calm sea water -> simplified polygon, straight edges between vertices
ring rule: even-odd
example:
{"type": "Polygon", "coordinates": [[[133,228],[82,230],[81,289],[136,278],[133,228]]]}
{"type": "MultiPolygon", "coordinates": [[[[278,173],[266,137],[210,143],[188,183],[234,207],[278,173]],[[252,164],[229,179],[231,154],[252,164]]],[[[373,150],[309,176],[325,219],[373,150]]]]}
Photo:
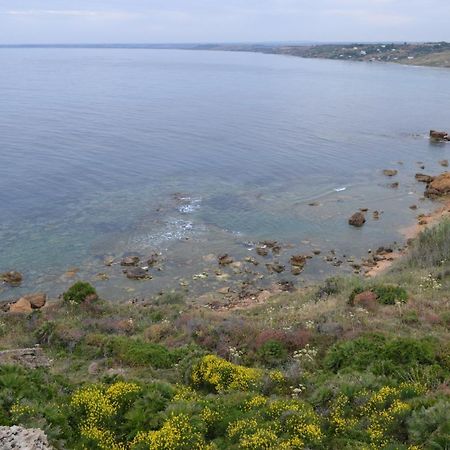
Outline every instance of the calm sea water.
{"type": "MultiPolygon", "coordinates": [[[[324,255],[333,248],[337,253],[361,257],[371,247],[403,240],[399,230],[415,221],[415,215],[432,207],[429,201],[420,201],[424,187],[413,180],[420,160],[429,174],[443,171],[437,161],[450,157],[450,145],[430,145],[425,135],[430,128],[450,129],[450,70],[312,60],[261,54],[164,50],[2,49],[0,59],[0,271],[15,269],[25,273],[22,288],[0,288],[0,298],[10,298],[29,291],[44,290],[56,296],[77,278],[91,280],[104,295],[114,299],[149,294],[177,286],[181,278],[190,282],[192,290],[206,288],[208,282],[221,285],[214,275],[217,265],[207,255],[228,252],[237,260],[254,255],[253,243],[263,239],[274,239],[289,247],[278,259],[287,259],[291,254],[320,248],[324,255]],[[120,259],[124,254],[137,253],[144,257],[155,251],[162,253],[163,271],[153,271],[154,280],[142,282],[127,281],[118,265],[104,267],[105,255],[120,259]],[[385,211],[378,222],[369,218],[363,229],[348,227],[347,217],[360,207],[385,211]],[[389,180],[380,173],[387,167],[400,170],[395,180],[389,180]],[[192,275],[205,271],[209,278],[193,281],[192,275]],[[71,268],[79,269],[75,278],[64,273],[71,268]],[[400,181],[398,190],[386,186],[391,181],[400,181]],[[97,273],[107,273],[109,280],[99,281],[97,273]],[[408,209],[414,203],[419,204],[419,212],[408,209]]],[[[320,257],[312,259],[300,280],[327,275],[335,270],[320,257]]],[[[264,273],[264,263],[257,270],[264,273]]]]}

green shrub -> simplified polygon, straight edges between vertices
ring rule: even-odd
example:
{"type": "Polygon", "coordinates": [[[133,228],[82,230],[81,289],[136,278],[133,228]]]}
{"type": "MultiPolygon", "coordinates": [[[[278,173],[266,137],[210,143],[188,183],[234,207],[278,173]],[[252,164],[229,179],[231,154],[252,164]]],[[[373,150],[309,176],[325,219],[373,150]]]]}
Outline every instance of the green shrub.
{"type": "Polygon", "coordinates": [[[88,296],[97,296],[95,288],[90,284],[86,282],[79,281],[74,284],[63,294],[63,298],[66,303],[73,304],[80,304],[84,302],[88,296]]]}
{"type": "Polygon", "coordinates": [[[450,402],[448,398],[442,398],[435,404],[429,407],[424,406],[414,411],[407,422],[407,426],[409,438],[414,444],[418,444],[421,448],[438,449],[447,450],[450,440],[450,402]]]}
{"type": "Polygon", "coordinates": [[[282,364],[286,361],[288,354],[286,347],[280,342],[276,340],[269,340],[260,347],[257,352],[259,358],[266,366],[273,367],[282,364]]]}
{"type": "Polygon", "coordinates": [[[405,289],[398,286],[388,285],[379,285],[372,288],[372,290],[377,296],[379,303],[387,305],[393,305],[397,303],[406,303],[408,299],[408,295],[405,289]]]}
{"type": "Polygon", "coordinates": [[[363,370],[367,369],[375,373],[388,375],[397,375],[402,368],[416,364],[423,365],[429,365],[436,364],[436,346],[434,342],[428,339],[422,339],[418,340],[409,338],[387,338],[381,335],[375,334],[361,337],[350,341],[343,342],[336,344],[327,352],[324,363],[327,368],[335,372],[348,368],[359,370],[363,370]]]}
{"type": "Polygon", "coordinates": [[[158,344],[146,343],[140,340],[123,337],[114,337],[106,341],[106,351],[124,363],[133,366],[142,366],[149,365],[156,369],[164,369],[172,367],[177,360],[177,354],[170,351],[165,347],[158,344]]]}

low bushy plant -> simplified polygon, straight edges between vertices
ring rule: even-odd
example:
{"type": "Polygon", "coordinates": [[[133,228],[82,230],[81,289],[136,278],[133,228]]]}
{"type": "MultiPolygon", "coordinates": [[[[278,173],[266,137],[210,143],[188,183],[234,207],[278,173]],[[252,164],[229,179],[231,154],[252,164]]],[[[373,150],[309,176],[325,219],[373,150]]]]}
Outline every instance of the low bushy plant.
{"type": "Polygon", "coordinates": [[[369,370],[375,373],[386,374],[393,376],[398,375],[402,368],[415,364],[422,365],[431,365],[436,364],[437,350],[434,341],[427,339],[397,338],[387,338],[382,335],[376,334],[364,336],[350,341],[337,343],[327,352],[324,363],[327,368],[335,372],[348,368],[359,370],[369,370]]]}
{"type": "Polygon", "coordinates": [[[397,303],[406,303],[408,299],[408,295],[405,289],[401,287],[392,285],[377,285],[371,289],[377,296],[378,302],[385,305],[393,305],[397,303]]]}
{"type": "Polygon", "coordinates": [[[83,303],[88,297],[93,296],[97,297],[97,293],[95,289],[91,284],[86,282],[78,281],[69,288],[63,295],[64,302],[69,304],[76,305],[83,303]]]}

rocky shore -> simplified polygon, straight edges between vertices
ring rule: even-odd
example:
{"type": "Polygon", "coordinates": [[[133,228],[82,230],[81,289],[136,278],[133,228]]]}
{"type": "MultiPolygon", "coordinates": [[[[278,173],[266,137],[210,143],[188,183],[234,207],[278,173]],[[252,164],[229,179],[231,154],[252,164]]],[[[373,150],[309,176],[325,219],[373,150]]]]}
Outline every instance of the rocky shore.
{"type": "MultiPolygon", "coordinates": [[[[312,262],[317,261],[346,273],[369,277],[379,274],[408,251],[408,242],[425,228],[449,213],[450,203],[446,199],[450,191],[450,171],[437,174],[428,174],[419,172],[414,175],[416,182],[425,184],[423,197],[442,202],[438,208],[430,214],[417,214],[417,224],[402,231],[406,240],[406,245],[396,242],[384,243],[375,249],[367,249],[367,257],[357,258],[352,255],[340,254],[334,249],[325,249],[310,245],[310,241],[302,241],[303,246],[309,246],[309,251],[298,253],[292,244],[271,240],[246,243],[250,255],[237,257],[231,253],[203,255],[204,270],[191,276],[177,279],[178,286],[173,287],[195,297],[200,304],[213,309],[229,309],[245,307],[251,304],[262,303],[272,296],[284,291],[292,291],[304,284],[302,277],[298,278],[312,262]],[[202,286],[203,292],[199,293],[198,286],[202,286]]],[[[165,266],[172,263],[162,252],[151,250],[147,255],[129,253],[118,256],[106,255],[103,260],[104,270],[96,275],[97,280],[107,282],[112,275],[120,276],[137,283],[149,282],[165,270],[165,266]]],[[[22,296],[14,297],[14,288],[19,287],[27,276],[11,268],[0,275],[0,283],[9,289],[12,298],[0,304],[1,310],[13,313],[25,314],[45,307],[47,302],[47,293],[33,292],[22,296]]],[[[370,226],[370,221],[382,220],[383,211],[362,207],[348,218],[348,226],[359,228],[370,226]]],[[[175,208],[184,210],[191,207],[188,194],[175,193],[173,197],[175,208]]],[[[450,141],[448,132],[431,130],[429,136],[432,143],[445,143],[450,141]]],[[[382,176],[394,180],[398,177],[400,169],[387,168],[381,171],[382,176]]],[[[74,268],[65,273],[65,277],[69,280],[77,279],[78,269],[74,268]]],[[[395,181],[385,185],[390,188],[398,188],[399,182],[395,181]]],[[[448,167],[448,160],[439,160],[441,167],[448,167]]],[[[409,206],[412,211],[417,209],[417,203],[409,206]]],[[[146,301],[134,297],[130,301],[146,301]]],[[[317,207],[320,205],[314,202],[309,205],[317,207]]]]}

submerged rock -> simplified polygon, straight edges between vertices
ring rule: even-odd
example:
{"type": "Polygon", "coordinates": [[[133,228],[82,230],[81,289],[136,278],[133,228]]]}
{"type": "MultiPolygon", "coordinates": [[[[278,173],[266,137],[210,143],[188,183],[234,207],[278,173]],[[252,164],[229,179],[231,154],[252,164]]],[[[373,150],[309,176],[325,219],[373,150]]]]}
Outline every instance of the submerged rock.
{"type": "Polygon", "coordinates": [[[361,212],[357,212],[351,216],[348,221],[350,225],[357,227],[362,227],[366,221],[364,214],[361,212]]]}
{"type": "Polygon", "coordinates": [[[263,257],[267,256],[269,252],[267,246],[259,246],[257,247],[256,248],[256,252],[259,256],[263,256],[263,257]]]}
{"type": "Polygon", "coordinates": [[[439,164],[444,167],[448,167],[449,166],[449,162],[446,158],[445,160],[441,160],[440,159],[439,164]]]}
{"type": "Polygon", "coordinates": [[[127,277],[127,278],[137,280],[147,279],[151,279],[152,278],[145,269],[138,267],[134,267],[126,270],[125,273],[127,277]]]}
{"type": "Polygon", "coordinates": [[[17,285],[21,283],[23,279],[23,275],[19,272],[15,271],[11,271],[4,273],[0,274],[0,280],[8,284],[15,285],[17,285]]]}
{"type": "Polygon", "coordinates": [[[278,263],[269,263],[271,264],[266,264],[267,270],[271,273],[281,273],[285,270],[285,266],[278,263]]]}
{"type": "Polygon", "coordinates": [[[139,265],[140,258],[137,256],[126,256],[128,257],[124,257],[121,262],[121,266],[136,266],[138,263],[139,265]]]}
{"type": "Polygon", "coordinates": [[[297,267],[301,269],[305,266],[307,258],[303,255],[293,255],[290,260],[290,262],[293,267],[297,267]]]}
{"type": "Polygon", "coordinates": [[[232,264],[233,263],[233,259],[227,254],[223,254],[218,257],[218,261],[219,265],[223,266],[232,264]]]}
{"type": "Polygon", "coordinates": [[[415,179],[420,182],[429,183],[431,183],[434,179],[434,177],[432,176],[421,173],[416,173],[415,175],[415,179]]]}
{"type": "Polygon", "coordinates": [[[386,177],[387,176],[391,177],[397,175],[398,171],[395,169],[385,169],[384,171],[383,169],[383,173],[386,177]]]}

